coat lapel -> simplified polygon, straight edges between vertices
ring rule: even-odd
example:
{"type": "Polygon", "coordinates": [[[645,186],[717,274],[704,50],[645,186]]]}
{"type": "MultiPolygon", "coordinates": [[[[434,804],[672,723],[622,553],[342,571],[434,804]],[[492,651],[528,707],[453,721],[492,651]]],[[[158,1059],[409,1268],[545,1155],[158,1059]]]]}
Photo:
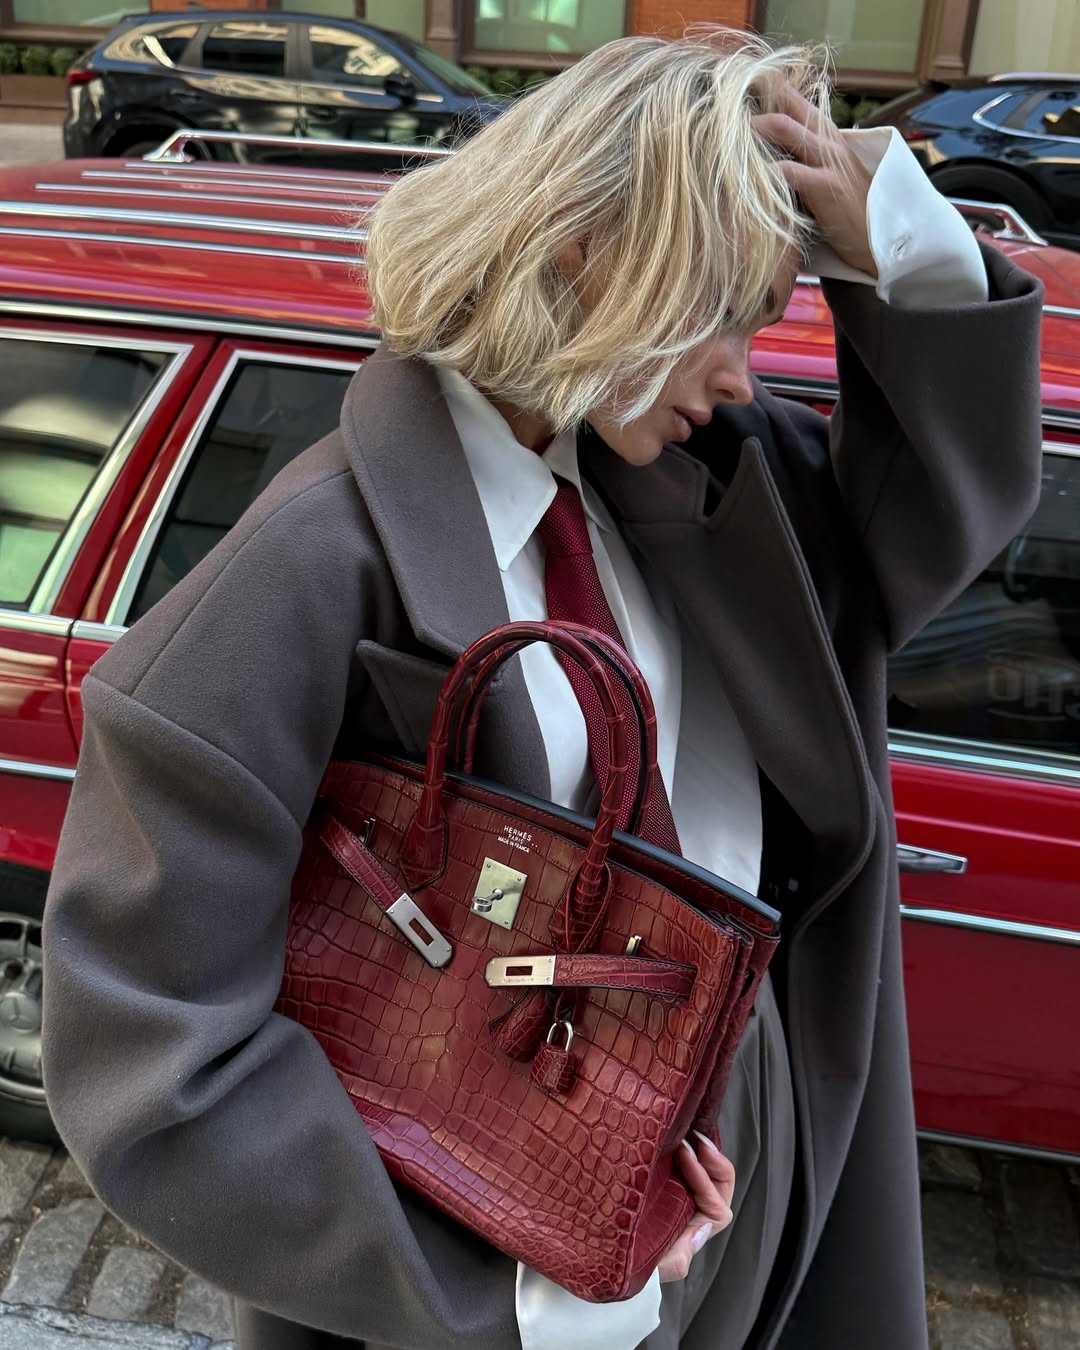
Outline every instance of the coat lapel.
{"type": "MultiPolygon", "coordinates": [[[[434,372],[424,362],[397,357],[384,345],[366,360],[350,386],[343,409],[342,428],[348,458],[387,559],[416,641],[452,663],[478,637],[509,620],[501,578],[481,505],[465,456],[434,372]]],[[[488,697],[481,724],[477,772],[546,798],[550,790],[546,753],[518,660],[503,669],[488,697]]],[[[430,705],[434,692],[413,683],[398,692],[398,705],[418,700],[430,705]]],[[[403,738],[419,717],[426,726],[432,708],[402,708],[403,738]]]]}
{"type": "Polygon", "coordinates": [[[680,450],[668,449],[647,471],[629,466],[592,438],[582,439],[582,462],[622,519],[622,529],[648,569],[655,569],[677,601],[689,639],[702,643],[717,669],[759,765],[815,836],[814,910],[841,891],[865,860],[873,839],[873,786],[856,720],[805,562],[758,440],[745,440],[729,486],[717,500],[719,486],[702,463],[680,450]]]}

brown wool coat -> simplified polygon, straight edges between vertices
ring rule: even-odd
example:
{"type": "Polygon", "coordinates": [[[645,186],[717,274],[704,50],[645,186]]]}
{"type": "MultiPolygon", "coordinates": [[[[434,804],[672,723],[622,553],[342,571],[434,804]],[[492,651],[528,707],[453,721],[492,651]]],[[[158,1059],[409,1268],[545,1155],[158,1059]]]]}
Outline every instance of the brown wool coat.
{"type": "MultiPolygon", "coordinates": [[[[512,1263],[390,1184],[351,1105],[310,1034],[270,1012],[280,979],[289,885],[312,796],[343,727],[348,741],[420,751],[446,664],[473,638],[508,617],[477,494],[431,371],[380,350],[361,369],[346,400],[341,429],[286,468],[223,543],[99,663],[85,685],[86,737],[45,916],[45,1076],[59,1131],[106,1204],[165,1251],[265,1314],[243,1312],[244,1344],[264,1350],[313,1350],[333,1341],[304,1327],[406,1350],[512,1350],[516,1345],[512,1263]]],[[[885,660],[984,567],[1035,508],[1040,468],[1039,285],[989,249],[990,303],[940,311],[893,311],[864,286],[825,283],[837,321],[842,402],[831,429],[817,414],[759,391],[752,407],[727,412],[642,470],[582,438],[582,469],[603,492],[644,570],[660,575],[676,597],[686,640],[701,644],[715,662],[766,780],[766,878],[796,877],[773,981],[786,1024],[800,1146],[788,1234],[755,1335],[753,1350],[918,1350],[926,1344],[915,1145],[901,975],[897,883],[885,733],[885,660]],[[795,848],[791,808],[812,838],[812,850],[795,848]]],[[[489,702],[482,771],[545,796],[546,759],[520,671],[513,668],[489,702]]],[[[709,1333],[710,1303],[731,1298],[722,1267],[683,1345],[724,1350],[709,1333]]]]}

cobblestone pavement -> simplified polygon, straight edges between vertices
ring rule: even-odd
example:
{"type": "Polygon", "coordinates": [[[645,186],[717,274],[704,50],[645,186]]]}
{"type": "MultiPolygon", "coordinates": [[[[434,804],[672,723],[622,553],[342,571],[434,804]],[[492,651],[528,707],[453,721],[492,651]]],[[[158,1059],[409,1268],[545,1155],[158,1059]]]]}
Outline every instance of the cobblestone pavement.
{"type": "MultiPolygon", "coordinates": [[[[64,1150],[0,1139],[0,1350],[227,1350],[232,1333],[227,1299],[199,1278],[185,1273],[105,1212],[64,1150]]],[[[935,1145],[923,1147],[922,1158],[928,1304],[933,1350],[1076,1350],[1080,1345],[1080,1170],[935,1145]]],[[[832,1350],[873,1350],[865,1347],[828,1347],[832,1350]]]]}

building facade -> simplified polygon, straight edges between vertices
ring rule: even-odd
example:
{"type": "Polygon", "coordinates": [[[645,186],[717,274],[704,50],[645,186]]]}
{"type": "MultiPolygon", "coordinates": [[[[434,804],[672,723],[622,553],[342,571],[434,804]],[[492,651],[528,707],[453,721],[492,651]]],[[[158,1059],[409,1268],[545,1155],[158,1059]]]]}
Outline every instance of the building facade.
{"type": "Polygon", "coordinates": [[[0,41],[88,43],[128,13],[182,10],[193,17],[212,9],[243,9],[271,13],[285,9],[339,17],[354,16],[406,32],[462,64],[511,67],[559,68],[606,41],[621,34],[678,31],[688,22],[714,21],[801,41],[826,41],[833,47],[840,86],[876,95],[904,90],[928,78],[944,79],[1012,70],[1080,70],[1080,0],[207,0],[187,7],[183,0],[0,0],[0,41]]]}

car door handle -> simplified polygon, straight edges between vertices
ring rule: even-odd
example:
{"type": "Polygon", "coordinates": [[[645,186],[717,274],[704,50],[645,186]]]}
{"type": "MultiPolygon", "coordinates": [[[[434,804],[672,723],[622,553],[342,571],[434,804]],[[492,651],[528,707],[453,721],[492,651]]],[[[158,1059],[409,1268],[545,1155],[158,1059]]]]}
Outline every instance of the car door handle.
{"type": "Polygon", "coordinates": [[[898,844],[897,851],[899,870],[903,872],[916,873],[940,873],[957,875],[966,873],[968,861],[965,857],[928,849],[898,844]]]}

